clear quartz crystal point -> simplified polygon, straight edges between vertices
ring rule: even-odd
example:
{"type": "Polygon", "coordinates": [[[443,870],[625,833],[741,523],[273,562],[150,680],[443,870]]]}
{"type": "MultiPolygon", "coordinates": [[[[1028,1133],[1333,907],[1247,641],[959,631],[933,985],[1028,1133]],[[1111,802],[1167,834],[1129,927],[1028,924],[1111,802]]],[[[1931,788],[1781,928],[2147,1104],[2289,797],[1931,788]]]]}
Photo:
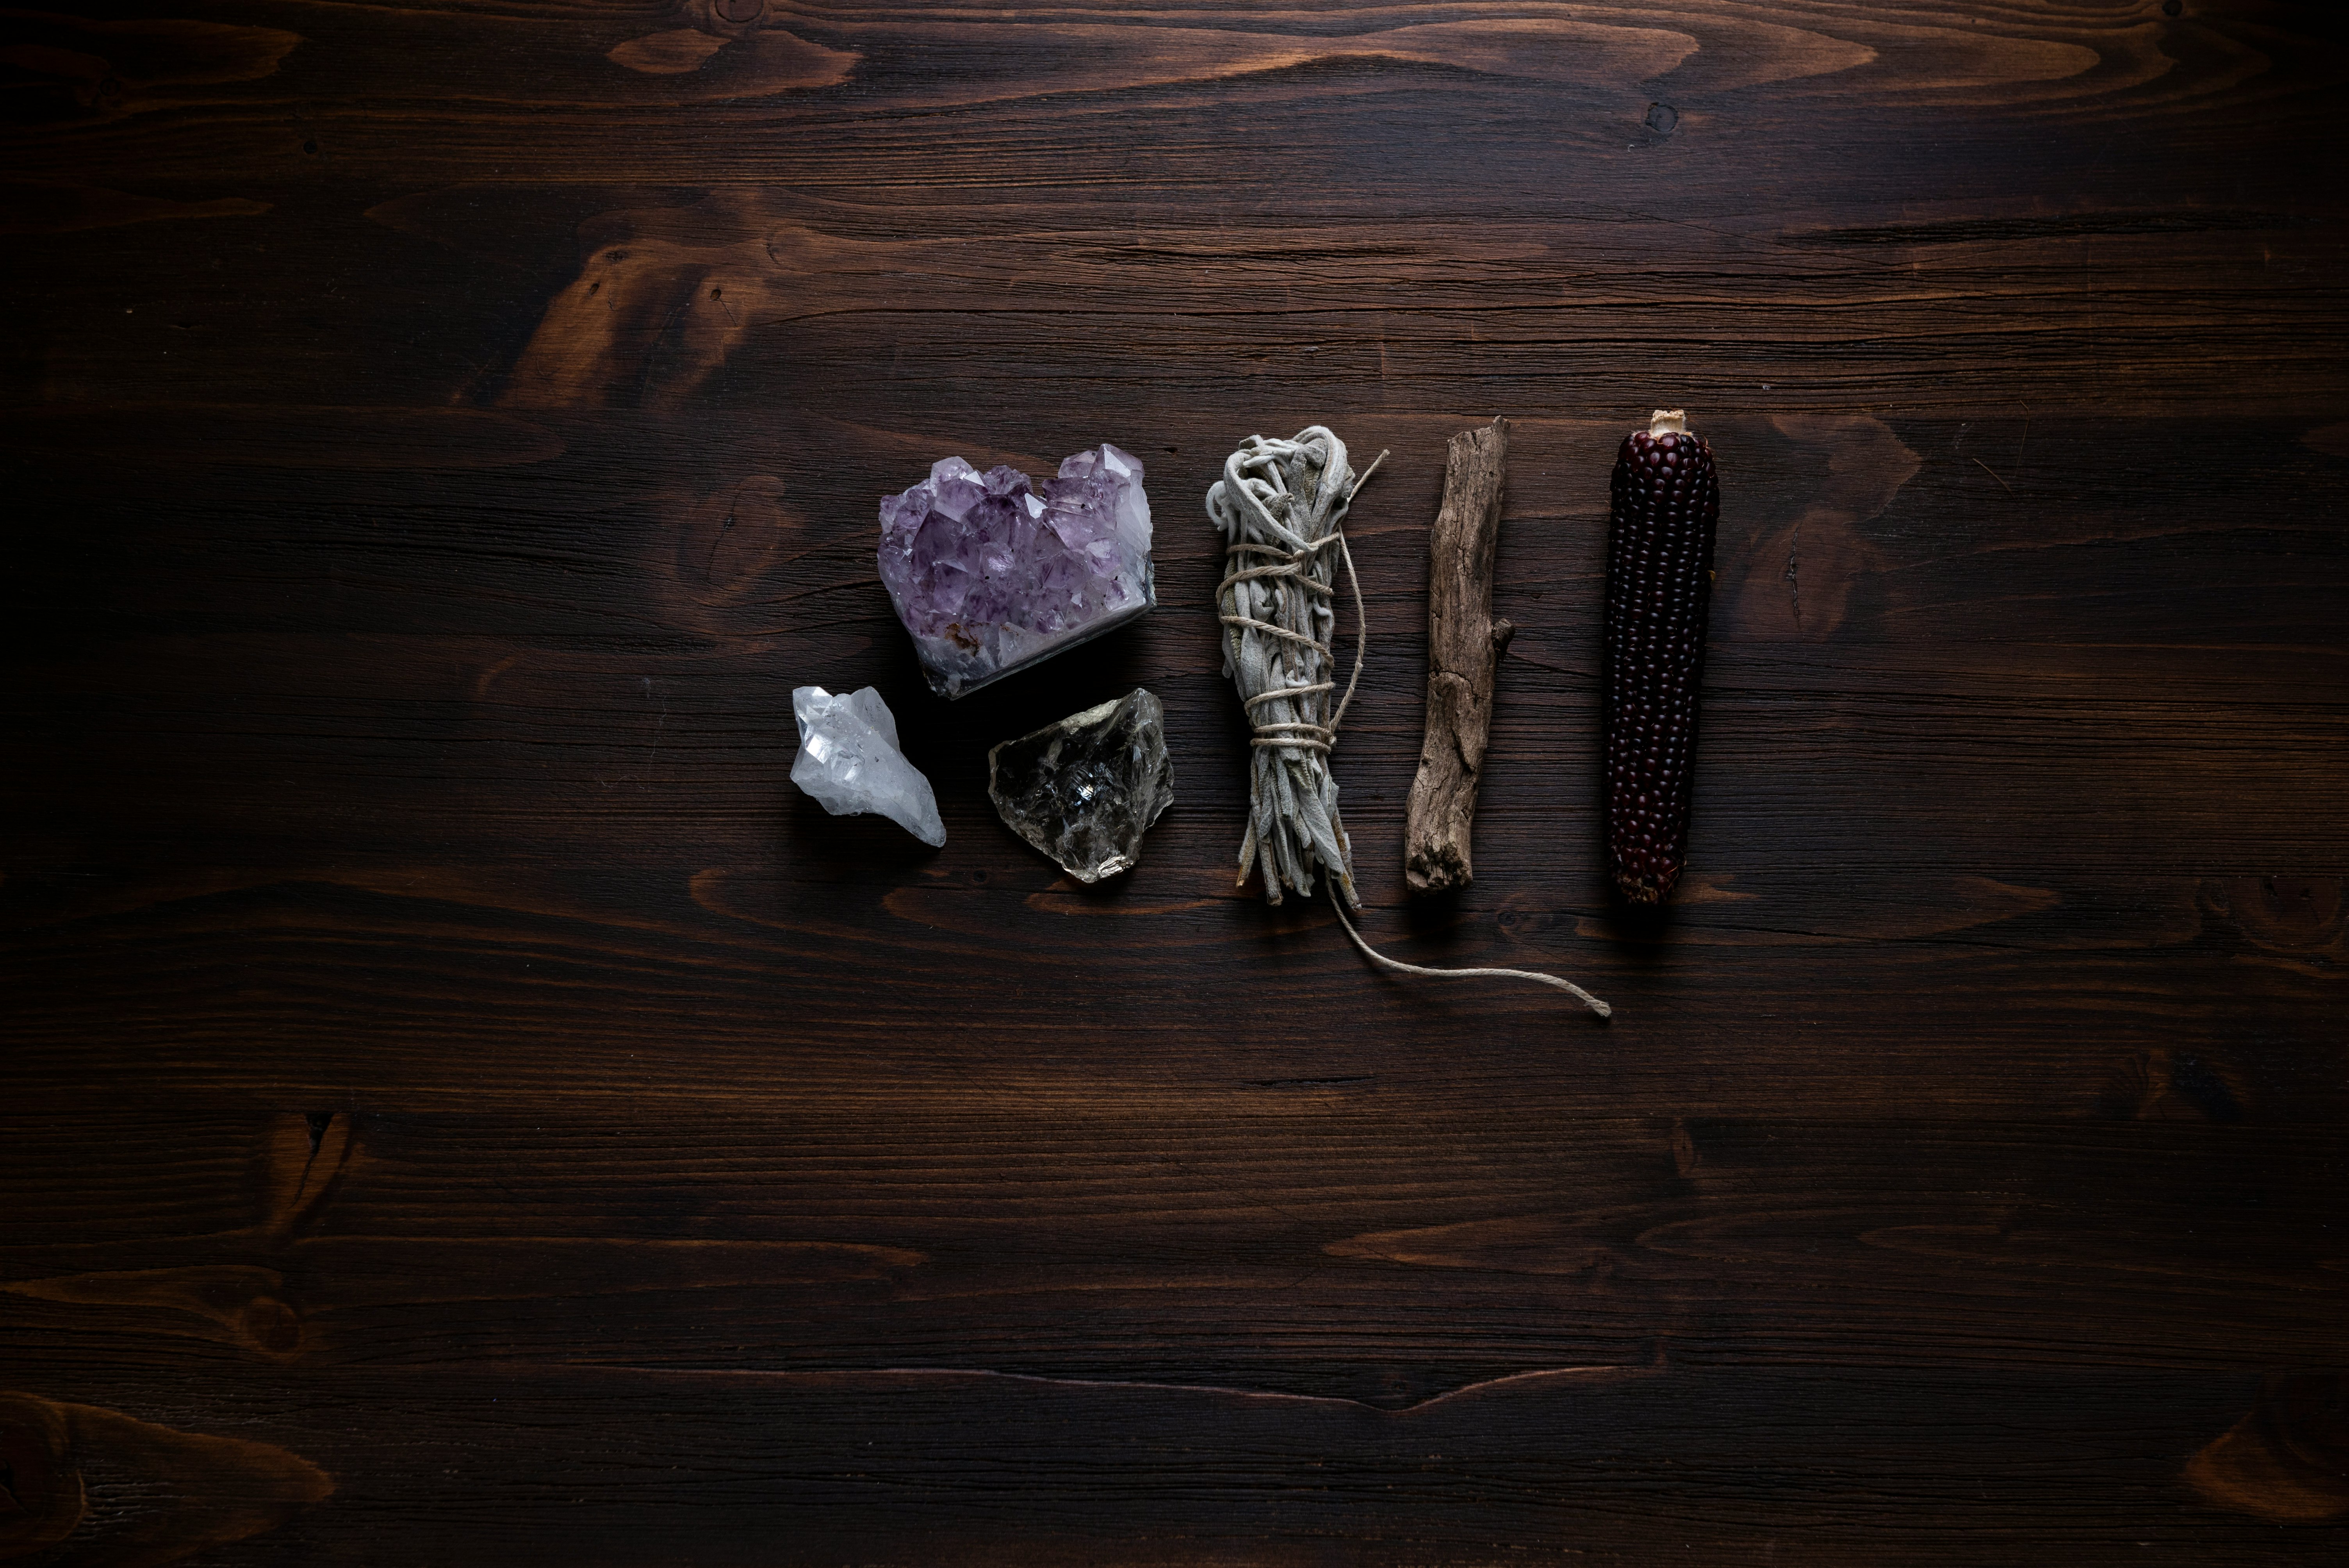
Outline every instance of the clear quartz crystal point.
{"type": "Polygon", "coordinates": [[[874,813],[885,816],[927,844],[943,847],[947,836],[928,779],[902,756],[895,718],[874,687],[836,696],[817,685],[794,689],[793,708],[802,743],[791,773],[792,781],[834,815],[874,813]]]}
{"type": "Polygon", "coordinates": [[[1123,697],[1092,707],[1024,737],[999,744],[989,752],[989,796],[1008,826],[1080,880],[1089,883],[1130,869],[1140,860],[1143,834],[1173,801],[1171,765],[1165,745],[1163,706],[1152,693],[1139,688],[1123,697]]]}
{"type": "Polygon", "coordinates": [[[1139,460],[1112,444],[1066,457],[1055,476],[1036,486],[1019,469],[1001,465],[981,473],[958,456],[936,462],[927,480],[880,503],[879,573],[934,690],[951,699],[1112,629],[1154,608],[1151,516],[1139,460]]]}

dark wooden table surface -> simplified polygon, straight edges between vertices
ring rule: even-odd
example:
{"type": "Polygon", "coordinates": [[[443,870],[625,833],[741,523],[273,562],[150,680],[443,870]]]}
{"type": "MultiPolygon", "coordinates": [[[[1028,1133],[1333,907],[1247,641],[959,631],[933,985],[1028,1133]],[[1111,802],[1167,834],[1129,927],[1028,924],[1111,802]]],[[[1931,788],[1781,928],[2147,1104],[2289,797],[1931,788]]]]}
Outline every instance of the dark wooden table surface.
{"type": "Polygon", "coordinates": [[[0,1556],[61,1564],[1220,1564],[2340,1563],[2349,1552],[2349,55],[2333,6],[2143,0],[968,7],[554,0],[104,0],[2,18],[6,683],[0,804],[0,1556]],[[1217,659],[1204,490],[1237,438],[1320,422],[1387,461],[1352,521],[1373,640],[1338,760],[1374,942],[1408,960],[1557,968],[1616,1003],[1609,1025],[1539,989],[1418,984],[1370,971],[1318,900],[1273,910],[1234,886],[1247,736],[1217,659]],[[874,574],[875,503],[947,453],[1040,469],[1106,438],[1148,464],[1162,607],[1116,637],[950,706],[928,695],[874,574]],[[1718,450],[1725,494],[1690,882],[1660,928],[1610,913],[1598,841],[1596,665],[1608,461],[1656,404],[1684,404],[1718,450]],[[1512,620],[1468,892],[1433,906],[1404,898],[1400,838],[1423,713],[1426,544],[1449,435],[1501,413],[1516,421],[1495,609],[1512,620]],[[984,794],[988,745],[1140,684],[1164,699],[1179,799],[1118,886],[1080,888],[1002,828],[984,794]],[[878,686],[944,809],[943,851],[795,792],[791,687],[878,686]]]}

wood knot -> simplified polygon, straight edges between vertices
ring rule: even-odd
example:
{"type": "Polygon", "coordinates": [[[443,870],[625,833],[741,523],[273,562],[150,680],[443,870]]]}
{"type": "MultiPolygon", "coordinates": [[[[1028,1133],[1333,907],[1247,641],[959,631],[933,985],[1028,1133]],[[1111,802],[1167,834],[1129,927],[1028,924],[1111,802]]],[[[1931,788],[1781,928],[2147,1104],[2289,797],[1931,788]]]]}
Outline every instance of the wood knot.
{"type": "Polygon", "coordinates": [[[2199,1451],[2187,1464],[2184,1479],[2206,1498],[2219,1505],[2282,1522],[2313,1523],[2349,1514],[2349,1379],[2338,1374],[2274,1375],[2265,1379],[2256,1403],[2233,1428],[2199,1451]]]}
{"type": "Polygon", "coordinates": [[[157,1565],[272,1530],[298,1509],[332,1494],[332,1477],[285,1449],[257,1441],[181,1431],[103,1408],[49,1400],[21,1393],[0,1393],[0,1559],[32,1555],[63,1542],[88,1520],[91,1532],[64,1561],[157,1565]],[[107,1483],[93,1501],[84,1473],[105,1476],[107,1483]]]}
{"type": "Polygon", "coordinates": [[[69,1460],[69,1434],[57,1406],[26,1396],[0,1393],[0,1558],[31,1554],[63,1540],[78,1525],[88,1509],[80,1476],[69,1460]]]}

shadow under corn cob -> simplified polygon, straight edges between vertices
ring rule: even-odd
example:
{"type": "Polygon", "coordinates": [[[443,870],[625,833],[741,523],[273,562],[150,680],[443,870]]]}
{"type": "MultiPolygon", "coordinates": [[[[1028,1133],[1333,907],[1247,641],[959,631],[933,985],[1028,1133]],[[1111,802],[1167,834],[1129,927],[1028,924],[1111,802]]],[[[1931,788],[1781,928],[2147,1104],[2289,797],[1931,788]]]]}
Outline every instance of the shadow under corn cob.
{"type": "Polygon", "coordinates": [[[1613,884],[1635,904],[1657,904],[1671,892],[1683,869],[1719,499],[1717,477],[1708,445],[1687,431],[1681,410],[1657,410],[1648,428],[1632,432],[1622,444],[1613,472],[1605,599],[1605,753],[1609,791],[1609,846],[1613,884]]]}

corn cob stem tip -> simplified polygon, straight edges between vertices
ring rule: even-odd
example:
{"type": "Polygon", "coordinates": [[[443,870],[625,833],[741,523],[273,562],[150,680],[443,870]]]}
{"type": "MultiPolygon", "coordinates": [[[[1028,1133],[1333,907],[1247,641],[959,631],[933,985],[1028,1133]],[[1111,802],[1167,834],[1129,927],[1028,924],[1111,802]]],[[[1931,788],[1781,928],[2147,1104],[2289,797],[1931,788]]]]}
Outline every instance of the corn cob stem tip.
{"type": "Polygon", "coordinates": [[[1683,434],[1687,432],[1685,410],[1657,408],[1652,414],[1648,433],[1652,437],[1659,437],[1666,433],[1683,434]]]}

